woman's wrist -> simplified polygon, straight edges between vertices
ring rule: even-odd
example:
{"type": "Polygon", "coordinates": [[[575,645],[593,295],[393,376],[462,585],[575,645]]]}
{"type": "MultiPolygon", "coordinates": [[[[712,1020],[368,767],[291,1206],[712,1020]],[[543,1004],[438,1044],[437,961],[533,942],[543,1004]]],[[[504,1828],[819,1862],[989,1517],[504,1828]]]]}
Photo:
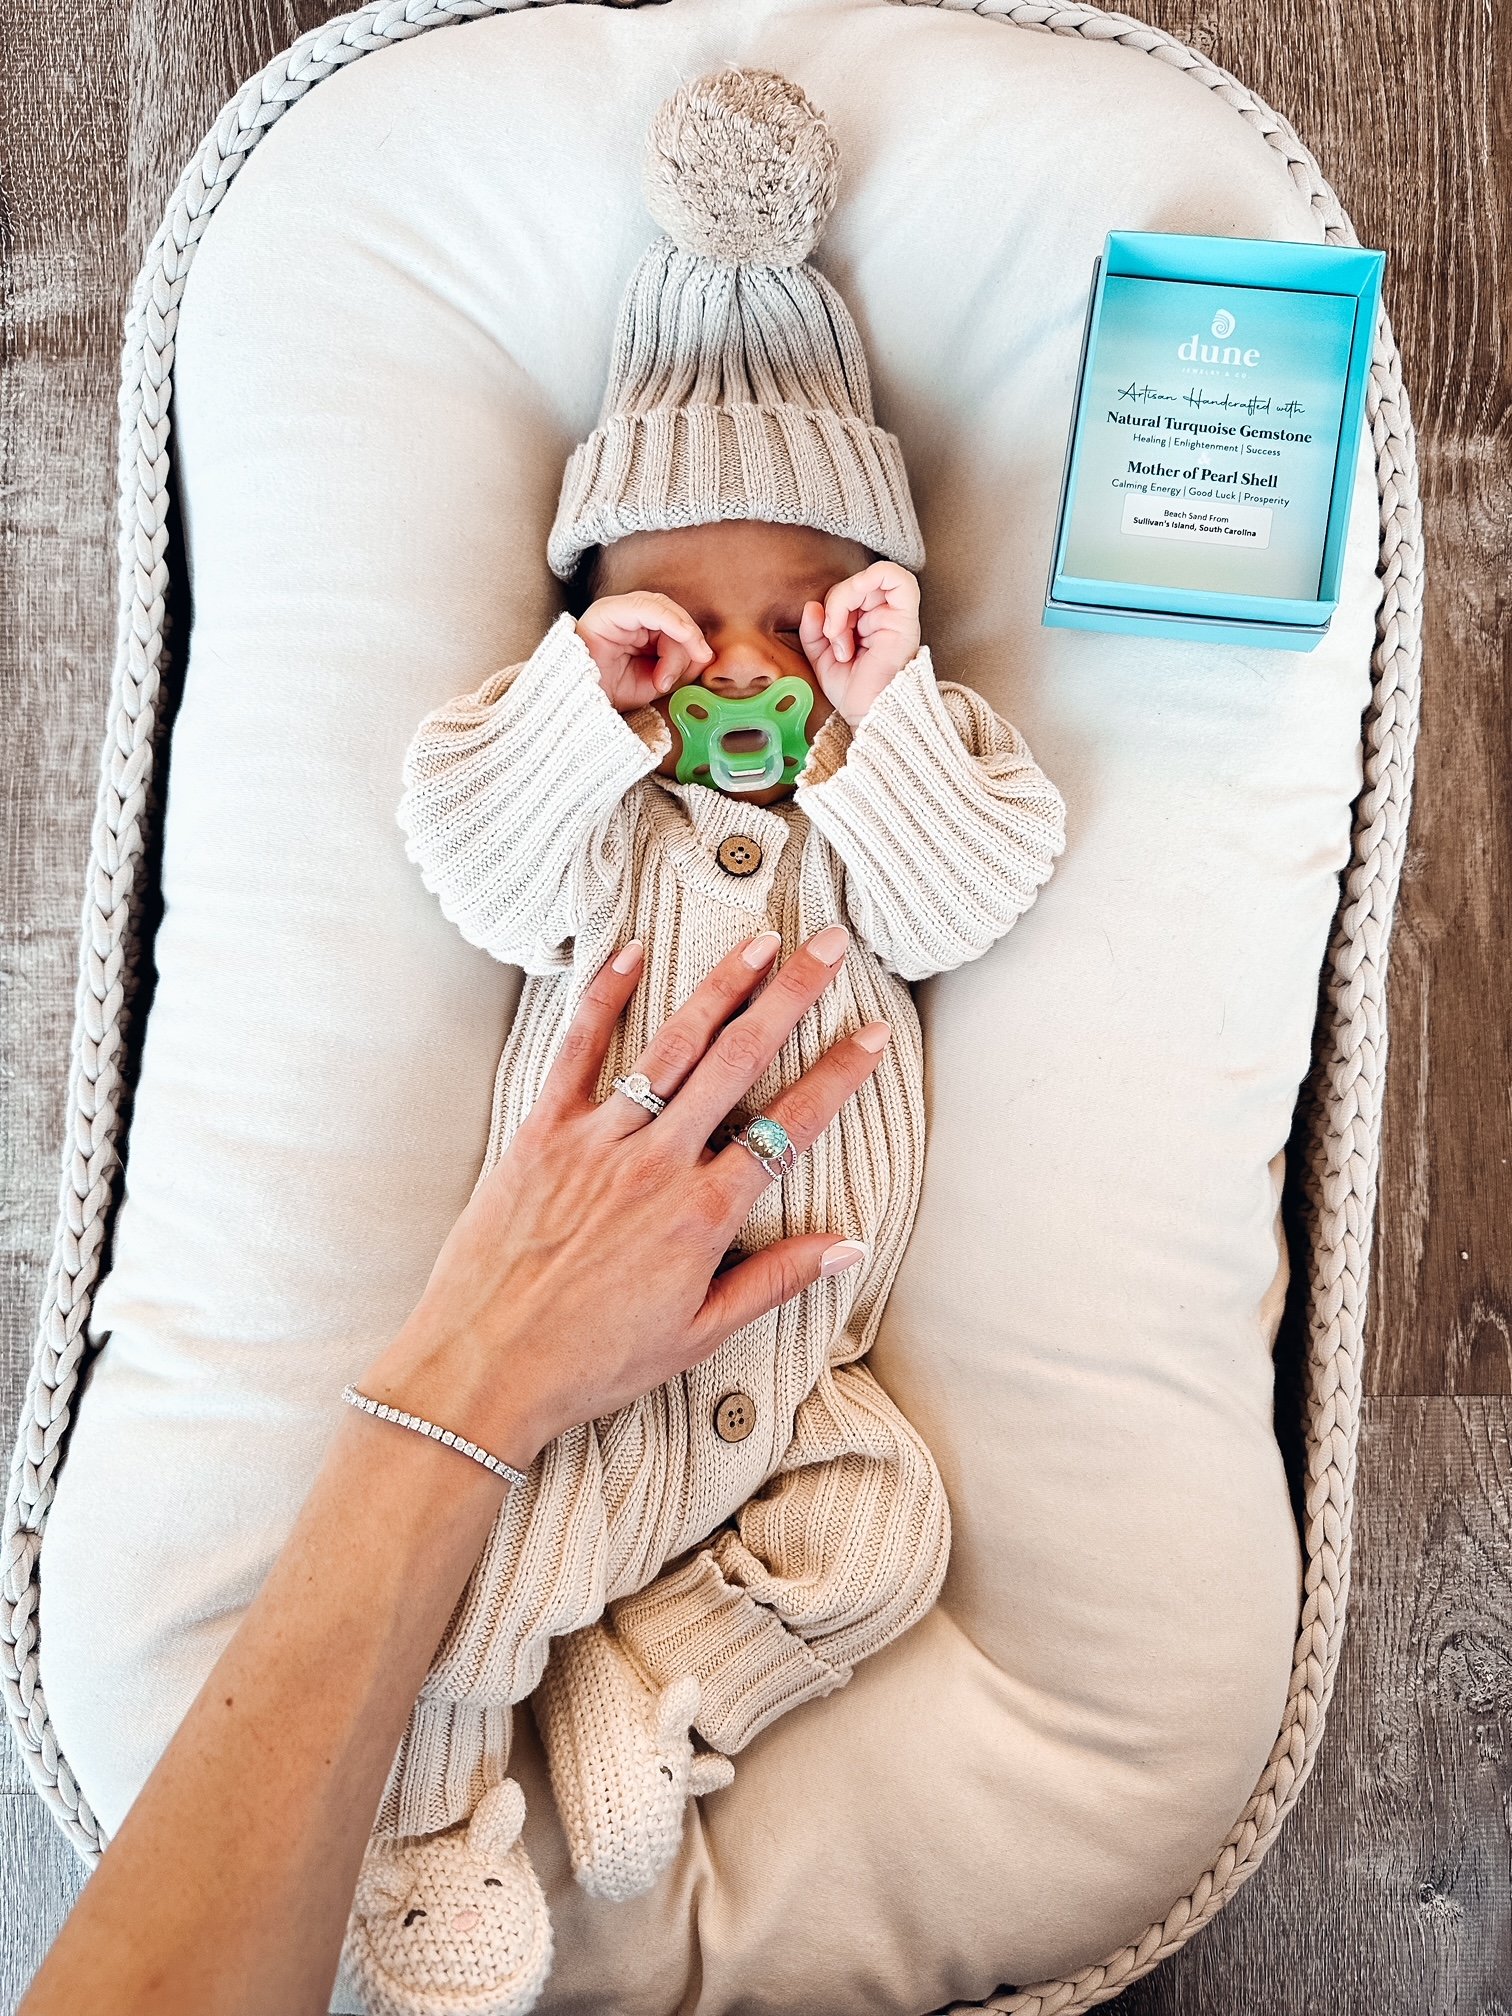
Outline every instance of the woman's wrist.
{"type": "MultiPolygon", "coordinates": [[[[500,1364],[473,1366],[452,1339],[442,1339],[413,1316],[354,1384],[367,1397],[418,1416],[467,1439],[521,1471],[528,1471],[540,1449],[553,1437],[539,1425],[523,1394],[511,1392],[508,1371],[500,1364]]],[[[494,1473],[440,1444],[445,1454],[487,1476],[494,1473]]],[[[377,1423],[393,1431],[393,1423],[377,1423]]]]}

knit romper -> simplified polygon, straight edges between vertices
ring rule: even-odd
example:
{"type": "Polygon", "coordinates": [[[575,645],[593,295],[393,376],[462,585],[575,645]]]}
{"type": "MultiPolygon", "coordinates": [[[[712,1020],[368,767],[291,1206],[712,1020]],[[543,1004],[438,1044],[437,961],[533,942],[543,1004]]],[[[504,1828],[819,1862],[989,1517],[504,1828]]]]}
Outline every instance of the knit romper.
{"type": "Polygon", "coordinates": [[[438,1648],[395,1756],[373,1834],[428,1835],[464,1819],[508,1765],[511,1707],[537,1688],[554,1639],[606,1617],[646,1678],[658,1686],[693,1671],[702,1691],[694,1726],[712,1748],[732,1754],[788,1709],[829,1692],[931,1608],[943,1581],[951,1533],[946,1495],[929,1449],[864,1365],[914,1220],[924,1157],[923,1042],[908,983],[981,956],[1031,904],[1064,846],[1064,803],[1018,733],[970,688],[937,682],[924,646],[879,695],[854,733],[837,710],[820,726],[792,799],[765,807],[654,773],[671,733],[652,707],[617,713],[569,613],[562,613],[530,656],[425,717],[408,749],[399,818],[410,858],[463,936],[526,975],[498,1068],[483,1180],[532,1105],[586,984],[626,940],[644,939],[643,977],[609,1044],[601,1095],[719,960],[756,932],[777,929],[785,957],[826,924],[845,922],[853,936],[838,976],[800,1020],[739,1109],[755,1113],[844,1034],[880,1017],[894,1033],[875,1070],[791,1170],[762,1191],[736,1242],[744,1252],[815,1229],[865,1242],[869,1257],[740,1329],[708,1358],[621,1411],[571,1429],[539,1452],[524,1488],[511,1488],[438,1648]]]}

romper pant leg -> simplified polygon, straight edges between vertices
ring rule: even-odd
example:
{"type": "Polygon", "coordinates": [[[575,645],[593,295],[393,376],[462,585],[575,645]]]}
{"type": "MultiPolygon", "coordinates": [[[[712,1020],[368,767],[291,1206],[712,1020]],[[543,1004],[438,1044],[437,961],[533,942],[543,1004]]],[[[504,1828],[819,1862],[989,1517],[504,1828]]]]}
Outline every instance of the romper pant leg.
{"type": "Polygon", "coordinates": [[[548,1445],[530,1471],[527,1485],[508,1490],[482,1555],[462,1593],[418,1694],[390,1769],[373,1831],[381,1835],[425,1835],[441,1831],[470,1816],[485,1790],[505,1777],[511,1741],[512,1706],[533,1691],[545,1669],[551,1638],[568,1634],[600,1616],[604,1606],[607,1535],[598,1439],[591,1424],[583,1424],[548,1445]]]}
{"type": "Polygon", "coordinates": [[[950,1515],[944,1487],[930,1449],[861,1361],[827,1368],[795,1413],[793,1440],[773,1476],[710,1541],[668,1568],[646,1588],[607,1606],[611,1626],[647,1679],[661,1687],[689,1671],[699,1678],[702,1702],[694,1725],[710,1745],[731,1755],[789,1709],[846,1683],[855,1664],[897,1638],[934,1605],[949,1561],[950,1515]]]}

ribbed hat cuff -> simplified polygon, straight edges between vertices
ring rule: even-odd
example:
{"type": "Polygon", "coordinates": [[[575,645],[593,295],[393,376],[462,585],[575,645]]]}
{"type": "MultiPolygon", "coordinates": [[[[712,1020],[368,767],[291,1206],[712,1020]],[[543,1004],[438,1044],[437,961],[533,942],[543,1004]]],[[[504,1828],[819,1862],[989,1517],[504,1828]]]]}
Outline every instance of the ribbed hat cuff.
{"type": "Polygon", "coordinates": [[[793,405],[669,404],[612,416],[573,451],[564,474],[559,506],[547,546],[548,563],[558,578],[569,580],[583,552],[638,530],[657,530],[744,518],[809,526],[855,541],[915,572],[924,564],[924,546],[912,505],[900,443],[893,434],[854,415],[793,405]]]}

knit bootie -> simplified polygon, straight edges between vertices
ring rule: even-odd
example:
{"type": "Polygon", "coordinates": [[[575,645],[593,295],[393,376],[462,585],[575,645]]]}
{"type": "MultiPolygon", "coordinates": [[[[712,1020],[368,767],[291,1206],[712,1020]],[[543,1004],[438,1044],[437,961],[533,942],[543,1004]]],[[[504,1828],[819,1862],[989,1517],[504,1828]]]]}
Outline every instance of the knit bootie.
{"type": "Polygon", "coordinates": [[[521,2016],[535,2005],[550,1971],[553,1954],[552,1928],[544,1894],[520,1837],[525,1811],[524,1795],[516,1782],[507,1778],[486,1791],[468,1823],[410,1844],[370,1842],[357,1885],[341,1960],[364,1998],[370,2016],[521,2016]]]}
{"type": "Polygon", "coordinates": [[[695,1753],[689,1729],[699,1705],[699,1683],[694,1675],[680,1676],[660,1691],[646,1683],[609,1627],[598,1622],[553,1642],[547,1668],[531,1702],[547,1749],[553,1790],[578,1884],[590,1895],[618,1902],[649,1890],[674,1858],[681,1841],[687,1800],[730,1784],[735,1772],[730,1759],[716,1753],[695,1753]]]}

